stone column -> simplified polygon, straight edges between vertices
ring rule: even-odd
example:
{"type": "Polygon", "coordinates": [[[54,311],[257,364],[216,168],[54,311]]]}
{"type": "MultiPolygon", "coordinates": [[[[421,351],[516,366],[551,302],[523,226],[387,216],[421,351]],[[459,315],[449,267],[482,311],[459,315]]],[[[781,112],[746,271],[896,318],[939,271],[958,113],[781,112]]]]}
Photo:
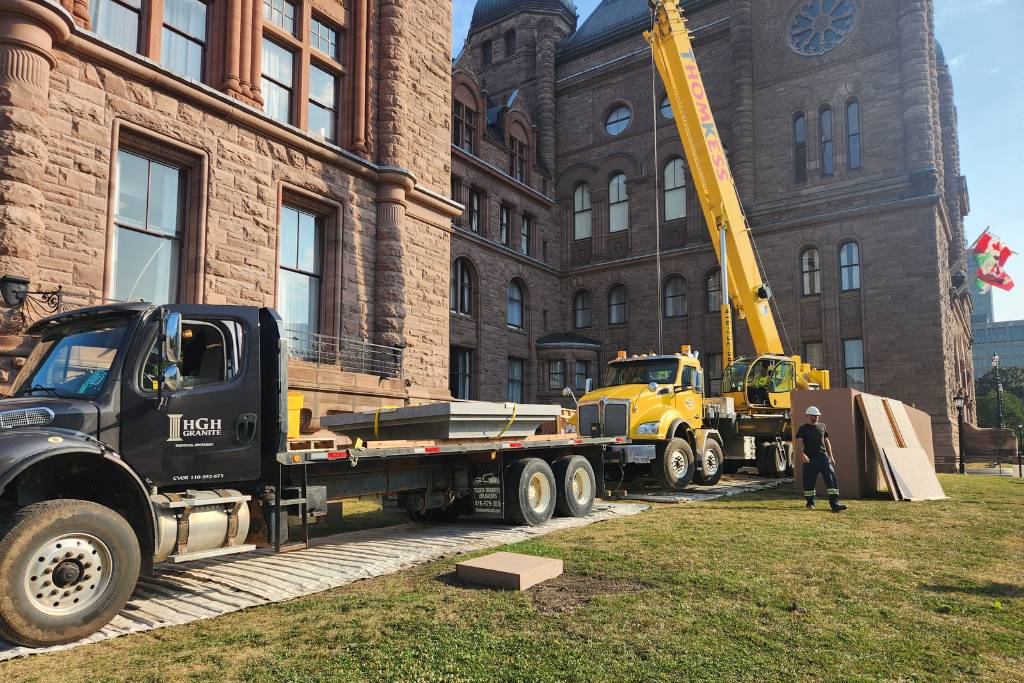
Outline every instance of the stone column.
{"type": "Polygon", "coordinates": [[[930,37],[926,4],[925,0],[906,0],[899,5],[899,30],[905,153],[908,171],[912,173],[929,169],[936,171],[936,136],[933,127],[930,59],[930,37]]]}
{"type": "Polygon", "coordinates": [[[39,0],[0,0],[0,274],[23,275],[36,283],[38,276],[38,244],[45,228],[43,217],[46,183],[44,176],[48,157],[48,88],[51,69],[57,66],[52,47],[69,39],[73,25],[72,16],[60,6],[39,0]]]}
{"type": "Polygon", "coordinates": [[[385,172],[380,175],[377,193],[376,261],[374,287],[374,343],[402,348],[406,347],[405,323],[407,314],[406,249],[406,194],[413,189],[413,180],[404,174],[385,172]]]}
{"type": "Polygon", "coordinates": [[[555,47],[558,37],[550,21],[542,21],[539,26],[537,41],[537,58],[538,68],[537,81],[538,133],[537,137],[539,156],[544,167],[553,174],[555,173],[555,47]]]}
{"type": "Polygon", "coordinates": [[[736,184],[739,190],[743,203],[749,206],[754,203],[754,134],[752,15],[750,0],[735,0],[732,16],[732,51],[734,62],[732,89],[735,104],[732,128],[733,145],[730,159],[736,184]]]}

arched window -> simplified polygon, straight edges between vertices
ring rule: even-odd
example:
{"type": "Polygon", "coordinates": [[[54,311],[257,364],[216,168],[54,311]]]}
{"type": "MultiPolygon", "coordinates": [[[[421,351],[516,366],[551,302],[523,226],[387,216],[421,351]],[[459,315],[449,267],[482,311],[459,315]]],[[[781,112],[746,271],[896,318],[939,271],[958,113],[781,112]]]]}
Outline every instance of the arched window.
{"type": "Polygon", "coordinates": [[[861,286],[860,269],[859,246],[854,242],[847,242],[840,247],[840,269],[841,291],[852,291],[859,290],[861,286]]]}
{"type": "Polygon", "coordinates": [[[659,110],[662,116],[667,119],[672,119],[674,115],[671,103],[667,92],[662,99],[660,105],[659,110]]]}
{"type": "Polygon", "coordinates": [[[628,107],[624,106],[618,106],[609,113],[605,120],[605,126],[607,133],[614,136],[618,135],[627,129],[631,122],[632,114],[628,107]]]}
{"type": "Polygon", "coordinates": [[[672,276],[666,281],[663,298],[664,302],[664,318],[675,318],[687,316],[687,306],[685,280],[680,276],[672,276]]]}
{"type": "Polygon", "coordinates": [[[504,35],[505,47],[505,58],[511,57],[515,54],[517,47],[517,36],[515,30],[510,30],[504,35]]]}
{"type": "Polygon", "coordinates": [[[453,98],[453,123],[452,127],[453,139],[453,144],[471,154],[475,154],[475,141],[477,129],[477,113],[471,106],[453,98]]]}
{"type": "Polygon", "coordinates": [[[807,178],[807,132],[806,117],[802,112],[798,112],[793,119],[794,168],[794,180],[799,183],[806,182],[807,178]]]}
{"type": "Polygon", "coordinates": [[[450,312],[465,315],[472,315],[472,273],[470,263],[464,258],[458,258],[453,263],[451,269],[450,294],[450,312]]]}
{"type": "Polygon", "coordinates": [[[620,173],[613,176],[609,183],[609,232],[620,232],[629,229],[629,197],[627,191],[626,175],[620,173]]]}
{"type": "Polygon", "coordinates": [[[589,291],[585,290],[580,290],[574,295],[573,302],[573,311],[574,329],[580,329],[589,328],[591,325],[591,295],[589,291]]]}
{"type": "Polygon", "coordinates": [[[590,185],[584,182],[577,185],[574,191],[573,201],[574,219],[574,239],[578,240],[592,237],[592,218],[590,185]]]}
{"type": "Polygon", "coordinates": [[[846,110],[846,120],[848,140],[847,148],[848,168],[852,170],[861,168],[862,162],[861,135],[861,121],[859,100],[853,99],[847,103],[846,110]]]}
{"type": "Polygon", "coordinates": [[[821,279],[820,256],[818,249],[814,248],[808,248],[801,255],[802,293],[805,296],[817,295],[821,293],[821,279]]]}
{"type": "Polygon", "coordinates": [[[676,157],[667,163],[664,170],[664,217],[666,221],[680,219],[686,217],[686,184],[683,160],[676,157]]]}
{"type": "Polygon", "coordinates": [[[528,146],[524,141],[517,137],[510,135],[508,143],[509,151],[509,171],[510,175],[520,182],[525,183],[527,178],[527,172],[528,146]]]}
{"type": "Polygon", "coordinates": [[[820,148],[821,166],[821,172],[822,176],[832,176],[834,172],[834,151],[833,128],[833,112],[831,106],[825,105],[819,111],[820,148]]]}
{"type": "Polygon", "coordinates": [[[723,303],[721,284],[720,269],[715,269],[707,276],[706,283],[706,310],[709,312],[719,312],[723,303]]]}
{"type": "Polygon", "coordinates": [[[508,326],[517,329],[523,329],[525,317],[525,306],[524,287],[522,283],[519,279],[512,279],[508,286],[507,319],[508,326]]]}
{"type": "Polygon", "coordinates": [[[609,324],[624,324],[627,320],[628,296],[628,291],[624,285],[618,284],[611,288],[609,293],[608,308],[608,320],[609,324]]]}

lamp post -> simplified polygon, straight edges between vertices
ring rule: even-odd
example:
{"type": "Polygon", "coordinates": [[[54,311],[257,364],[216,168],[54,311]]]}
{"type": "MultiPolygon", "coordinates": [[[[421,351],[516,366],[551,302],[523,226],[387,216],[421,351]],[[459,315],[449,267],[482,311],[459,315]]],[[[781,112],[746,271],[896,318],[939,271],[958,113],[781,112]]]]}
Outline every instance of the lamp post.
{"type": "Polygon", "coordinates": [[[1024,424],[1017,424],[1018,436],[1018,476],[1024,479],[1024,424]]]}
{"type": "Polygon", "coordinates": [[[966,398],[961,387],[953,398],[953,402],[958,414],[959,467],[959,474],[965,474],[964,439],[963,424],[964,426],[964,408],[966,398]]]}
{"type": "Polygon", "coordinates": [[[1003,388],[999,376],[999,357],[997,353],[994,353],[992,357],[992,367],[994,371],[997,391],[997,427],[1001,429],[1004,428],[1004,424],[1002,400],[1002,396],[1003,388]]]}

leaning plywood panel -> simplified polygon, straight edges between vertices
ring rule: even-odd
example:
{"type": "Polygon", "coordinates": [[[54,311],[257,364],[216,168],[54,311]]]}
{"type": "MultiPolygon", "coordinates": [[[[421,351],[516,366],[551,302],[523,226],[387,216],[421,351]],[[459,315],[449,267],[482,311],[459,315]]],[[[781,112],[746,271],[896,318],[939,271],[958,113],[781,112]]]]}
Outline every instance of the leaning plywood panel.
{"type": "Polygon", "coordinates": [[[886,448],[883,453],[886,464],[891,471],[903,498],[912,501],[946,499],[945,494],[924,449],[917,447],[913,448],[886,448]]]}
{"type": "Polygon", "coordinates": [[[899,449],[901,445],[893,432],[892,426],[882,398],[868,394],[859,394],[856,399],[859,407],[874,450],[878,457],[877,464],[884,478],[889,491],[895,500],[900,500],[900,493],[891,470],[886,464],[883,454],[886,449],[899,449]]]}

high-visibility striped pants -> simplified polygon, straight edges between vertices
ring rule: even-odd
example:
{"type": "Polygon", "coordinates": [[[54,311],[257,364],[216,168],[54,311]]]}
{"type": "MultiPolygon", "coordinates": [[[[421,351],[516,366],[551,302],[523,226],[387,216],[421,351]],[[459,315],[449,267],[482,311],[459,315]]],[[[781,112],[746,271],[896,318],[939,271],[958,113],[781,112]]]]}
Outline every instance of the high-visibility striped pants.
{"type": "Polygon", "coordinates": [[[816,483],[819,474],[824,478],[830,504],[833,508],[839,503],[839,493],[836,472],[830,460],[826,458],[813,458],[810,463],[803,463],[803,476],[804,494],[809,505],[813,505],[816,497],[816,483]]]}

